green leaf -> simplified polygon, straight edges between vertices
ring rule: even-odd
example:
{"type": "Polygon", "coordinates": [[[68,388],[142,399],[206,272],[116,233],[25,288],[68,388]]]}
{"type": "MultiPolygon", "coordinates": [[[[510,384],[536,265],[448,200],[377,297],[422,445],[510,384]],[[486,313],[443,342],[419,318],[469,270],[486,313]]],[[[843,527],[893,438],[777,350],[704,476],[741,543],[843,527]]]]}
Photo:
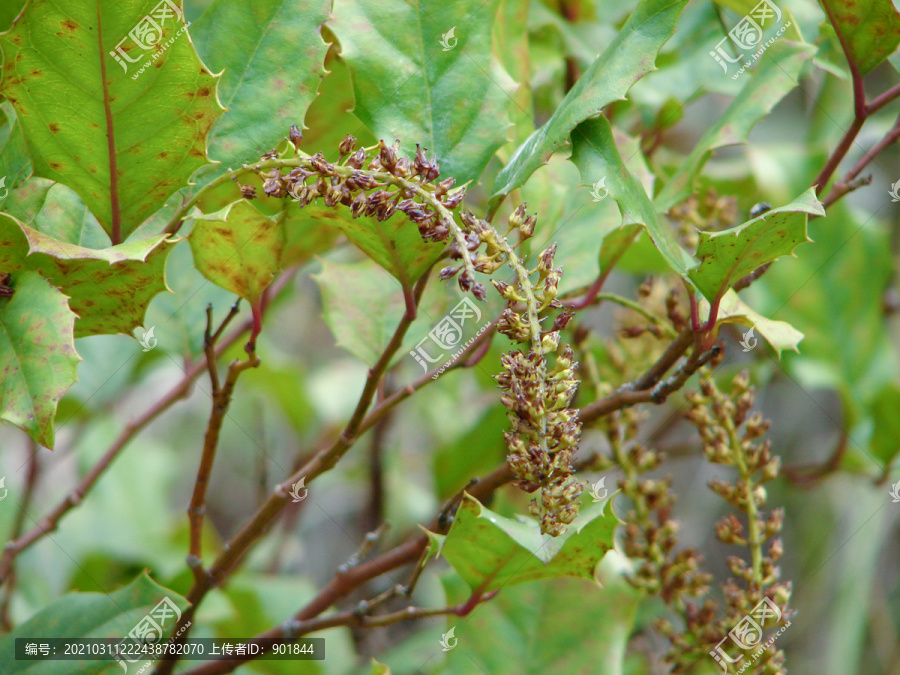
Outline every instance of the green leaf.
{"type": "Polygon", "coordinates": [[[6,32],[11,26],[13,21],[24,7],[26,0],[8,0],[0,4],[0,32],[6,32]]]}
{"type": "Polygon", "coordinates": [[[549,120],[522,145],[500,173],[495,181],[490,202],[492,209],[508,193],[524,184],[535,170],[545,162],[550,154],[562,146],[574,128],[585,120],[600,115],[602,108],[612,102],[623,98],[635,81],[654,68],[656,54],[673,33],[686,0],[641,0],[631,17],[619,31],[615,39],[582,76],[570,91],[549,120]]]}
{"type": "Polygon", "coordinates": [[[9,127],[5,132],[5,138],[0,144],[0,198],[0,208],[7,209],[3,203],[5,192],[14,188],[31,175],[32,171],[30,158],[20,124],[12,108],[8,102],[4,101],[0,106],[0,110],[10,122],[9,127]]]}
{"type": "Polygon", "coordinates": [[[702,136],[654,200],[656,209],[664,213],[691,194],[695,179],[716,148],[745,143],[752,128],[775,107],[782,98],[796,87],[799,74],[805,62],[817,51],[812,45],[792,43],[782,40],[769,47],[765,53],[765,57],[753,72],[748,82],[723,113],[702,136]]]}
{"type": "Polygon", "coordinates": [[[335,263],[325,260],[321,272],[313,276],[320,289],[324,311],[324,319],[331,329],[339,345],[371,367],[375,364],[388,343],[405,311],[405,305],[400,284],[383,270],[368,261],[357,263],[335,263]]]}
{"type": "Polygon", "coordinates": [[[389,667],[379,662],[373,658],[372,661],[372,668],[369,675],[391,675],[391,671],[389,667]]]}
{"type": "MultiPolygon", "coordinates": [[[[49,191],[56,183],[47,179],[32,177],[19,184],[15,189],[11,189],[6,198],[0,201],[0,208],[5,213],[14,217],[27,224],[32,223],[42,208],[49,191]]],[[[104,244],[109,241],[104,233],[104,244]]]]}
{"type": "Polygon", "coordinates": [[[411,287],[440,256],[445,248],[443,244],[423,240],[416,226],[399,213],[382,222],[378,222],[374,217],[362,216],[354,220],[347,209],[337,211],[324,209],[322,217],[334,223],[351,242],[402,283],[411,287]]]}
{"type": "Polygon", "coordinates": [[[209,155],[223,163],[223,169],[229,166],[236,168],[274,147],[286,136],[292,123],[302,124],[308,108],[316,97],[317,89],[326,72],[323,63],[328,46],[321,37],[320,27],[329,17],[331,0],[313,0],[300,5],[280,0],[215,0],[191,26],[191,36],[202,59],[215,73],[224,70],[218,88],[218,96],[227,111],[218,121],[210,134],[209,155]]]}
{"type": "Polygon", "coordinates": [[[255,304],[281,268],[280,262],[285,243],[285,232],[277,218],[267,216],[259,212],[247,200],[240,200],[213,214],[207,215],[196,215],[193,229],[188,237],[197,270],[211,282],[244,298],[255,304]]]}
{"type": "Polygon", "coordinates": [[[490,406],[484,413],[475,426],[458,438],[441,446],[433,453],[431,462],[433,478],[438,498],[449,499],[457,493],[460,485],[464,485],[473,475],[485,475],[505,460],[507,448],[500,430],[506,428],[508,422],[504,408],[500,406],[490,406]]]}
{"type": "MultiPolygon", "coordinates": [[[[536,584],[507,588],[489,602],[482,605],[463,622],[449,616],[449,624],[455,625],[459,648],[447,653],[447,666],[442,675],[466,675],[483,672],[493,675],[543,675],[547,673],[579,673],[595,675],[622,675],[628,642],[643,593],[630,585],[623,575],[630,572],[628,561],[615,551],[609,551],[598,566],[597,577],[601,584],[581,579],[555,579],[536,584]],[[473,661],[481,667],[473,669],[473,661]]],[[[467,593],[464,583],[448,574],[442,581],[452,602],[465,600],[467,593]]]]}
{"type": "Polygon", "coordinates": [[[0,419],[13,424],[25,431],[38,443],[52,449],[54,444],[54,419],[59,401],[76,379],[76,368],[80,358],[74,348],[73,333],[76,316],[69,307],[65,296],[34,271],[14,272],[8,284],[15,289],[12,298],[0,298],[0,419]]]}
{"type": "Polygon", "coordinates": [[[123,667],[113,660],[67,661],[36,661],[14,660],[15,638],[55,637],[60,638],[117,638],[126,639],[130,631],[146,616],[154,612],[152,618],[168,633],[173,627],[188,603],[183,597],[151,580],[145,572],[130,584],[111,593],[87,592],[69,593],[44,608],[31,618],[0,639],[0,658],[7,664],[4,673],[22,675],[103,675],[121,671],[123,667]],[[177,613],[169,602],[178,607],[177,613]]]}
{"type": "Polygon", "coordinates": [[[147,306],[155,295],[168,289],[165,283],[165,261],[175,241],[165,235],[98,250],[61,241],[29,227],[9,216],[0,213],[0,269],[7,271],[30,269],[38,271],[70,298],[69,306],[79,317],[75,325],[75,337],[100,334],[130,333],[142,323],[147,306]]]}
{"type": "Polygon", "coordinates": [[[716,4],[731,10],[737,14],[742,15],[747,15],[758,4],[757,0],[715,0],[716,4]]]}
{"type": "Polygon", "coordinates": [[[881,461],[883,466],[889,467],[900,452],[900,416],[896,415],[900,407],[900,387],[892,383],[883,388],[876,394],[871,403],[871,411],[874,421],[874,426],[870,443],[871,452],[881,461]]]}
{"type": "Polygon", "coordinates": [[[508,108],[512,126],[511,132],[512,140],[510,151],[526,140],[528,135],[534,130],[534,100],[531,82],[532,71],[529,38],[529,12],[544,8],[538,3],[532,4],[525,0],[497,0],[497,12],[493,27],[493,53],[506,71],[518,85],[514,92],[509,95],[508,108]]]}
{"type": "MultiPolygon", "coordinates": [[[[717,326],[727,323],[743,325],[758,331],[761,336],[767,340],[780,358],[782,353],[786,349],[797,352],[800,341],[804,339],[804,335],[787,322],[768,319],[747,306],[733,290],[728,290],[724,295],[720,303],[717,315],[717,326]]],[[[701,319],[706,320],[709,315],[709,303],[701,298],[699,305],[701,319]]],[[[746,335],[747,345],[755,345],[754,335],[746,335]]]]}
{"type": "Polygon", "coordinates": [[[439,552],[474,590],[487,580],[485,591],[535,580],[568,576],[593,579],[595,567],[606,552],[612,548],[615,530],[620,521],[608,506],[609,500],[582,507],[581,513],[565,532],[556,538],[541,534],[538,523],[532,519],[512,520],[487,509],[471,496],[466,495],[457,512],[453,525],[446,536],[428,533],[433,543],[440,546],[439,552]]]}
{"type": "Polygon", "coordinates": [[[443,177],[454,176],[460,184],[477,179],[494,153],[506,140],[509,98],[515,85],[491,52],[491,38],[497,0],[460,0],[451,4],[438,0],[388,0],[377,2],[362,0],[336,0],[333,12],[335,19],[329,25],[340,42],[342,57],[349,67],[356,99],[355,114],[376,136],[388,142],[399,137],[406,152],[414,151],[417,143],[438,156],[443,177]]]}
{"type": "Polygon", "coordinates": [[[832,0],[820,0],[832,25],[839,36],[850,64],[855,66],[863,77],[890,56],[900,44],[900,17],[891,0],[857,0],[851,2],[832,0]]]}
{"type": "Polygon", "coordinates": [[[109,241],[98,221],[75,192],[63,184],[56,183],[51,185],[39,212],[34,219],[33,228],[53,238],[81,246],[98,249],[106,246],[109,241]]]}
{"type": "MultiPolygon", "coordinates": [[[[754,304],[769,316],[786,318],[806,334],[801,355],[788,359],[789,372],[807,390],[833,388],[840,396],[843,403],[844,428],[851,429],[871,416],[868,405],[874,394],[898,379],[895,341],[889,332],[882,300],[892,281],[895,266],[890,243],[891,229],[879,224],[869,216],[838,202],[829,208],[826,217],[815,219],[809,227],[815,246],[804,246],[798,252],[798,257],[773,266],[750,290],[755,293],[754,304]]],[[[857,444],[849,443],[849,454],[857,452],[857,444]]]]}
{"type": "MultiPolygon", "coordinates": [[[[608,196],[616,201],[622,214],[623,226],[628,226],[636,223],[644,226],[655,245],[673,270],[682,276],[686,275],[687,269],[694,266],[695,261],[678,243],[673,232],[666,222],[662,221],[639,181],[629,172],[616,147],[608,120],[602,116],[582,123],[572,133],[573,150],[571,159],[580,170],[583,181],[587,184],[595,184],[603,179],[608,196]]],[[[626,230],[625,236],[633,234],[633,230],[626,230]]]]}
{"type": "MultiPolygon", "coordinates": [[[[207,163],[206,136],[222,110],[215,98],[215,78],[199,61],[188,36],[176,34],[184,27],[181,20],[170,15],[162,24],[162,34],[157,43],[160,56],[152,62],[153,49],[142,50],[128,35],[159,4],[158,0],[130,0],[99,4],[94,0],[73,0],[62,6],[52,0],[33,0],[9,33],[0,36],[5,62],[0,92],[13,103],[31,153],[35,175],[61,182],[75,189],[116,244],[125,239],[148,215],[159,209],[199,166],[207,163]],[[117,61],[111,54],[119,47],[126,54],[117,61]],[[58,33],[54,39],[46,38],[48,29],[58,33]],[[153,63],[141,72],[144,63],[153,63]]],[[[151,31],[145,38],[150,41],[157,35],[151,31]]]]}
{"type": "Polygon", "coordinates": [[[699,260],[697,266],[689,270],[688,276],[698,290],[711,301],[755,269],[784,255],[792,255],[796,245],[811,241],[807,235],[808,214],[824,216],[825,212],[815,195],[814,189],[810,188],[793,202],[785,206],[773,209],[756,218],[729,229],[717,232],[700,232],[696,256],[699,260]]]}

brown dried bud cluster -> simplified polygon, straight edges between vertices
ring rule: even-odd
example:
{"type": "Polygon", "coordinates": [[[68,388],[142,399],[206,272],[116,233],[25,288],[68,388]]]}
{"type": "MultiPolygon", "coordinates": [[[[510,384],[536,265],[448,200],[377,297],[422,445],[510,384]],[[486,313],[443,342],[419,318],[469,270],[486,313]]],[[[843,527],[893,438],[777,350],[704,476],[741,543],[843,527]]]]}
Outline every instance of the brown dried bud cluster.
{"type": "MultiPolygon", "coordinates": [[[[503,392],[501,400],[508,410],[511,429],[505,434],[508,450],[507,460],[517,480],[516,485],[529,493],[541,490],[540,496],[531,503],[532,514],[539,518],[542,533],[558,536],[578,514],[578,499],[584,487],[575,479],[571,460],[580,440],[581,430],[576,411],[569,407],[579,385],[574,373],[577,366],[572,348],[566,345],[557,355],[553,369],[548,371],[546,355],[558,352],[561,331],[570,320],[572,314],[565,312],[558,315],[549,330],[539,332],[539,348],[535,348],[533,325],[527,301],[529,294],[533,297],[537,312],[562,306],[555,298],[562,270],[553,268],[555,244],[539,254],[536,268],[528,271],[528,278],[537,273],[538,282],[525,289],[521,279],[513,286],[494,279],[493,284],[508,303],[498,325],[498,331],[516,342],[533,344],[527,353],[517,350],[504,355],[501,359],[503,370],[496,378],[503,392]],[[525,305],[525,309],[516,311],[517,306],[525,305]]],[[[520,243],[533,235],[537,217],[527,216],[524,203],[509,217],[510,232],[518,229],[520,243]]],[[[489,261],[502,256],[492,230],[483,235],[487,245],[485,256],[489,261]]]]}
{"type": "Polygon", "coordinates": [[[669,518],[676,500],[669,478],[648,479],[640,475],[658,469],[664,459],[663,454],[634,441],[638,434],[640,413],[633,409],[625,409],[610,415],[605,422],[605,432],[613,449],[615,462],[626,474],[617,483],[623,495],[630,499],[635,508],[626,513],[624,547],[626,555],[638,562],[635,574],[628,579],[635,586],[658,595],[669,604],[681,606],[686,598],[702,595],[707,592],[711,576],[700,569],[702,558],[693,548],[677,549],[679,524],[669,518]]]}
{"type": "MultiPolygon", "coordinates": [[[[436,158],[429,159],[419,145],[413,158],[401,155],[399,139],[390,146],[381,141],[373,148],[356,148],[356,138],[348,135],[338,146],[340,160],[336,163],[328,162],[321,152],[311,156],[302,165],[285,174],[277,166],[262,174],[263,190],[269,197],[290,198],[302,207],[320,199],[329,207],[340,205],[349,207],[352,217],[369,216],[381,222],[400,212],[416,225],[425,241],[446,242],[454,224],[447,222],[448,213],[458,209],[465,195],[465,187],[454,189],[455,179],[451,177],[439,182],[440,172],[436,158]],[[420,190],[430,193],[433,200],[425,199],[420,190]],[[437,201],[444,211],[434,206],[437,201]]],[[[485,296],[484,286],[475,280],[470,273],[459,277],[460,288],[483,300],[485,296]]],[[[288,138],[296,149],[303,137],[296,125],[292,125],[288,138]]],[[[480,242],[476,233],[470,233],[471,247],[465,254],[471,255],[480,242]]],[[[450,259],[459,259],[463,256],[454,242],[450,248],[450,259]]],[[[243,196],[250,198],[255,195],[242,189],[243,196]]]]}
{"type": "MultiPolygon", "coordinates": [[[[494,286],[507,303],[497,330],[519,343],[531,343],[528,353],[517,350],[502,356],[503,371],[497,378],[512,427],[505,435],[509,451],[508,460],[520,487],[531,493],[541,489],[540,499],[532,500],[531,512],[539,518],[541,531],[557,537],[576,518],[582,485],[573,478],[572,456],[577,448],[581,431],[576,411],[569,408],[577,388],[573,350],[565,346],[549,372],[545,355],[558,352],[561,332],[573,316],[567,310],[557,315],[549,330],[540,329],[542,311],[563,308],[556,298],[563,269],[553,267],[556,244],[539,253],[535,269],[526,270],[506,238],[514,230],[519,233],[516,247],[533,236],[537,220],[522,203],[510,216],[506,236],[468,211],[455,214],[464,197],[466,187],[455,189],[455,178],[440,179],[436,158],[429,159],[419,145],[413,158],[401,155],[399,140],[389,147],[382,140],[373,148],[356,148],[356,139],[349,135],[339,144],[339,162],[331,163],[320,153],[310,156],[298,151],[303,136],[294,124],[288,138],[300,156],[300,164],[285,174],[276,166],[261,174],[264,192],[271,197],[290,198],[304,207],[320,198],[327,207],[347,206],[354,218],[366,215],[382,222],[399,212],[415,224],[425,241],[448,242],[447,255],[452,263],[438,273],[442,280],[456,279],[461,289],[484,301],[486,288],[474,278],[475,271],[490,275],[507,263],[518,273],[515,286],[493,279],[494,286]]],[[[242,195],[253,197],[252,189],[242,187],[242,195]]]]}

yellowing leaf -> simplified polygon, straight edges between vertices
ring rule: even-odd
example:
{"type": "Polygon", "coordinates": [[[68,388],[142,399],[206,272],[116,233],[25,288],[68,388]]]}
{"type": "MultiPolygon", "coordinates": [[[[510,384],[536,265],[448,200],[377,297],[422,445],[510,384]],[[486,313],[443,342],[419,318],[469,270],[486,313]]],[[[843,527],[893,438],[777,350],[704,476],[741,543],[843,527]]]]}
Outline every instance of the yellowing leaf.
{"type": "Polygon", "coordinates": [[[79,317],[75,325],[75,337],[100,334],[132,333],[135,328],[142,325],[147,306],[155,295],[168,289],[165,282],[165,261],[175,241],[165,235],[102,249],[93,249],[62,241],[31,228],[8,215],[0,214],[0,270],[9,271],[32,269],[38,271],[70,298],[69,306],[79,317]]]}
{"type": "Polygon", "coordinates": [[[8,284],[15,290],[12,298],[0,298],[0,419],[13,424],[28,433],[35,442],[52,449],[54,444],[54,419],[59,401],[76,379],[77,362],[81,360],[74,347],[73,333],[76,316],[69,307],[65,296],[35,271],[14,272],[8,284]]]}
{"type": "Polygon", "coordinates": [[[245,200],[241,200],[212,215],[197,215],[192,231],[188,237],[197,269],[210,281],[246,299],[255,304],[280,269],[280,262],[285,242],[285,231],[276,218],[263,215],[245,200]]]}

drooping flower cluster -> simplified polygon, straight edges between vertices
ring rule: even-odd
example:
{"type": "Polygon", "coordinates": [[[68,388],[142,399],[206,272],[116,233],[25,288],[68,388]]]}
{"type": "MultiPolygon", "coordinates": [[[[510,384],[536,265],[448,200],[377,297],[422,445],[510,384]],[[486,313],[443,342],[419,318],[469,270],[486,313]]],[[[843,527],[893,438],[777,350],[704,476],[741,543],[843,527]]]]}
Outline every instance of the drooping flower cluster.
{"type": "MultiPolygon", "coordinates": [[[[481,244],[477,234],[465,232],[455,221],[452,212],[458,208],[465,195],[466,187],[454,189],[456,181],[452,176],[438,182],[440,175],[439,166],[434,156],[429,160],[420,146],[412,158],[399,154],[399,139],[390,147],[381,141],[373,148],[356,148],[356,137],[348,135],[339,145],[339,162],[328,162],[322,153],[300,156],[300,165],[283,175],[281,167],[274,167],[263,175],[263,192],[272,197],[289,197],[303,207],[321,198],[327,207],[348,206],[353,217],[370,216],[381,222],[400,212],[416,224],[421,235],[427,241],[443,242],[451,237],[450,258],[463,259],[463,248],[467,253],[458,281],[460,288],[481,300],[485,300],[485,286],[475,281],[474,271],[488,271],[475,266],[473,251],[481,244]]],[[[296,125],[292,125],[289,138],[298,151],[302,136],[296,125]]]]}
{"type": "MultiPolygon", "coordinates": [[[[576,411],[569,407],[577,389],[573,349],[565,346],[548,373],[547,354],[557,353],[561,333],[572,316],[567,310],[558,314],[549,330],[541,329],[542,313],[563,307],[556,299],[562,268],[553,269],[555,243],[540,254],[535,268],[528,270],[515,249],[534,235],[536,215],[527,215],[524,203],[509,217],[509,228],[504,235],[468,211],[454,215],[465,195],[465,187],[455,189],[454,177],[436,183],[440,175],[436,159],[429,160],[419,145],[413,158],[399,155],[399,140],[389,147],[382,141],[372,148],[356,148],[356,139],[349,135],[339,144],[339,162],[328,162],[321,153],[309,156],[300,150],[301,134],[293,124],[289,138],[297,152],[297,158],[273,167],[258,168],[266,195],[291,199],[304,207],[320,198],[327,207],[347,206],[354,218],[366,215],[383,222],[398,212],[416,224],[425,241],[448,242],[447,254],[452,263],[439,271],[441,280],[456,278],[461,289],[484,301],[486,287],[475,280],[475,271],[490,275],[507,263],[517,275],[515,285],[491,280],[508,304],[498,323],[498,331],[519,343],[531,343],[527,353],[517,350],[502,356],[503,372],[497,376],[512,428],[504,435],[509,449],[508,461],[519,486],[530,493],[541,489],[540,499],[532,499],[531,512],[539,518],[541,531],[557,537],[576,517],[582,485],[575,480],[571,460],[581,436],[576,411]],[[506,238],[516,230],[519,240],[513,247],[506,238]]],[[[251,199],[255,192],[248,186],[241,186],[243,196],[251,199]]],[[[276,159],[274,152],[261,159],[276,159]]]]}
{"type": "MultiPolygon", "coordinates": [[[[503,372],[496,377],[503,392],[501,400],[507,409],[511,427],[505,434],[508,450],[507,460],[517,480],[516,485],[529,493],[541,490],[540,496],[531,503],[532,514],[539,518],[542,533],[558,536],[578,514],[577,500],[584,487],[573,477],[572,457],[578,446],[581,431],[576,411],[569,407],[579,385],[574,373],[576,366],[572,348],[567,346],[557,355],[553,369],[548,372],[547,355],[557,353],[561,332],[572,316],[567,310],[559,314],[549,330],[540,330],[541,312],[562,307],[556,297],[562,269],[552,267],[557,245],[553,244],[539,254],[537,266],[531,270],[525,269],[513,253],[509,254],[519,274],[515,286],[495,279],[491,281],[507,302],[497,330],[517,343],[531,343],[528,352],[517,350],[502,356],[503,372]],[[530,279],[536,273],[539,280],[533,286],[530,279]]],[[[521,242],[532,236],[535,224],[535,216],[526,216],[524,203],[509,217],[510,229],[518,229],[521,242]]],[[[496,243],[488,234],[488,254],[496,243]]]]}
{"type": "MultiPolygon", "coordinates": [[[[777,478],[780,460],[772,455],[769,441],[758,442],[768,429],[768,424],[758,412],[751,414],[755,396],[747,372],[743,371],[733,379],[729,395],[720,391],[711,378],[701,382],[701,392],[686,396],[693,409],[686,416],[699,430],[705,456],[708,461],[733,467],[738,475],[733,482],[712,480],[709,487],[743,514],[743,520],[731,513],[716,524],[716,536],[722,543],[749,548],[751,561],[737,556],[728,556],[728,565],[734,577],[722,585],[727,607],[723,617],[710,599],[698,606],[685,602],[685,628],[679,631],[665,621],[658,626],[673,644],[667,659],[673,664],[673,673],[691,672],[696,659],[707,659],[709,654],[724,666],[743,657],[730,639],[725,639],[747,617],[754,617],[763,630],[789,625],[793,611],[788,607],[792,589],[791,583],[780,579],[781,572],[777,562],[783,553],[782,541],[778,537],[783,521],[783,510],[777,509],[765,516],[762,511],[767,497],[763,484],[777,478]]],[[[784,675],[784,653],[774,645],[771,637],[763,644],[761,634],[756,639],[760,654],[754,661],[754,671],[775,675],[784,675]]]]}

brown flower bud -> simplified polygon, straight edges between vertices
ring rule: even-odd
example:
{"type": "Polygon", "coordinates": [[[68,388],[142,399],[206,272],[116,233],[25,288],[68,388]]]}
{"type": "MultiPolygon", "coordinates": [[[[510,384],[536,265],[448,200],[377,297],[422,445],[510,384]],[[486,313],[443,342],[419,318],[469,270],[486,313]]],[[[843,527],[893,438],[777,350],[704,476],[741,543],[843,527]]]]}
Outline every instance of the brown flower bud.
{"type": "Polygon", "coordinates": [[[303,139],[302,133],[296,124],[291,124],[289,131],[289,140],[293,145],[295,149],[299,149],[299,145],[300,145],[303,139]]]}
{"type": "Polygon", "coordinates": [[[339,152],[341,157],[350,154],[353,150],[357,139],[351,135],[347,135],[341,142],[339,145],[339,152]]]}

